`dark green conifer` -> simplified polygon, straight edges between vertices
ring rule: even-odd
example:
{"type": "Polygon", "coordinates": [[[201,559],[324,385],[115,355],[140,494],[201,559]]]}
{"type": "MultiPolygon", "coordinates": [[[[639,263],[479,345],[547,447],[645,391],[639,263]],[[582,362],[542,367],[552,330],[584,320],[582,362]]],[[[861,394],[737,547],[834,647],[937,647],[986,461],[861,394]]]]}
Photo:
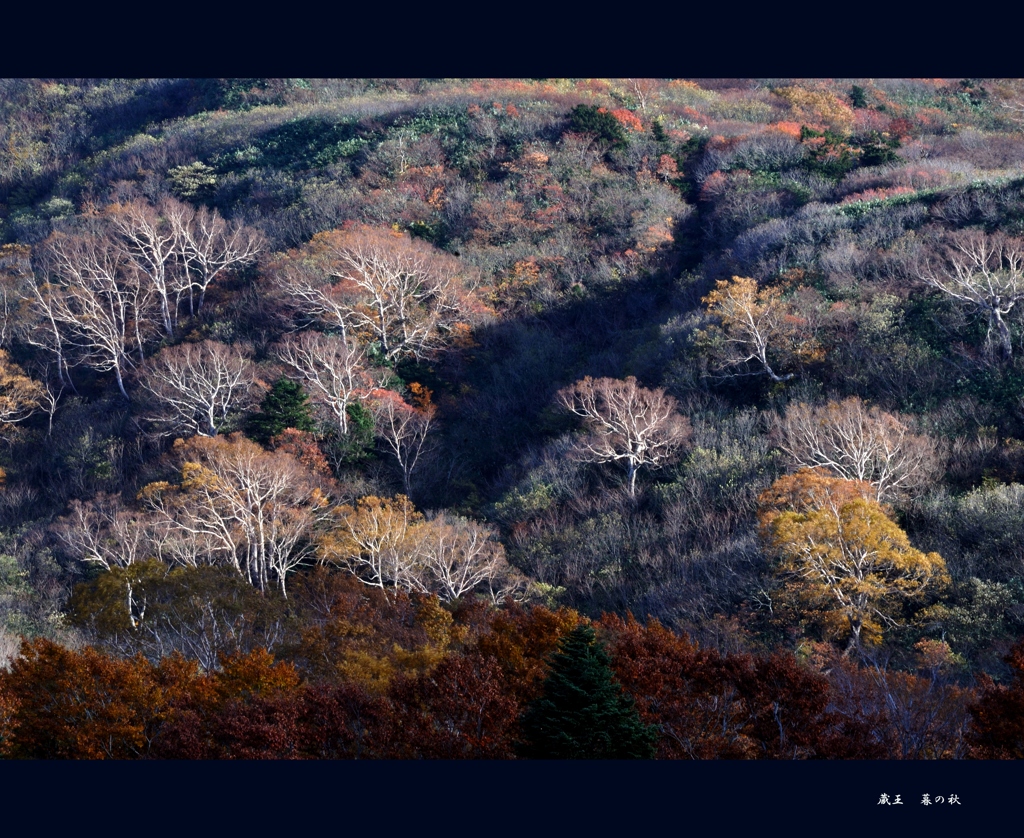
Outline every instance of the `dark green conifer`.
{"type": "Polygon", "coordinates": [[[626,145],[626,132],[618,119],[605,109],[594,106],[581,104],[573,108],[569,114],[569,127],[571,131],[578,133],[588,133],[596,135],[600,139],[608,142],[615,148],[626,145]]]}
{"type": "Polygon", "coordinates": [[[374,423],[372,413],[358,401],[347,405],[346,410],[348,418],[348,433],[343,435],[336,429],[328,432],[323,442],[331,452],[330,458],[338,465],[357,465],[364,462],[372,456],[374,445],[374,423]]]}
{"type": "Polygon", "coordinates": [[[542,696],[530,705],[521,720],[524,741],[520,747],[520,755],[529,758],[566,759],[644,759],[654,757],[655,730],[642,722],[631,698],[615,680],[607,654],[590,626],[579,626],[565,637],[551,661],[551,670],[545,681],[542,696]]]}
{"type": "Polygon", "coordinates": [[[279,434],[287,428],[294,428],[301,431],[314,431],[314,426],[310,413],[309,400],[299,383],[281,377],[274,385],[263,401],[260,412],[251,418],[248,424],[248,431],[251,438],[265,445],[275,436],[279,434]]]}

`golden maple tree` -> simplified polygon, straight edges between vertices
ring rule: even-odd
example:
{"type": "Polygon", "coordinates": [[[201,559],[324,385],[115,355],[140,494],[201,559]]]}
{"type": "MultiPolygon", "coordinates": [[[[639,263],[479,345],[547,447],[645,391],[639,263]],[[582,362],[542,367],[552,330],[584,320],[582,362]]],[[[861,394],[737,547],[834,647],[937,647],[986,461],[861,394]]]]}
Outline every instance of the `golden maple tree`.
{"type": "Polygon", "coordinates": [[[791,305],[783,298],[783,289],[776,286],[760,288],[756,279],[735,276],[730,280],[719,280],[714,290],[701,300],[714,323],[699,335],[709,354],[713,356],[712,362],[725,376],[766,375],[776,382],[785,382],[795,378],[796,372],[779,373],[780,369],[822,359],[822,348],[810,333],[806,320],[798,316],[791,305]]]}
{"type": "Polygon", "coordinates": [[[892,518],[889,510],[874,499],[874,490],[866,482],[833,478],[824,469],[804,469],[781,478],[762,494],[762,536],[778,561],[778,569],[784,580],[784,597],[794,601],[805,615],[820,621],[825,633],[838,640],[847,640],[846,654],[864,644],[879,643],[885,629],[897,625],[900,608],[909,601],[920,600],[929,591],[950,582],[943,558],[938,553],[924,553],[912,547],[907,537],[892,518]]]}

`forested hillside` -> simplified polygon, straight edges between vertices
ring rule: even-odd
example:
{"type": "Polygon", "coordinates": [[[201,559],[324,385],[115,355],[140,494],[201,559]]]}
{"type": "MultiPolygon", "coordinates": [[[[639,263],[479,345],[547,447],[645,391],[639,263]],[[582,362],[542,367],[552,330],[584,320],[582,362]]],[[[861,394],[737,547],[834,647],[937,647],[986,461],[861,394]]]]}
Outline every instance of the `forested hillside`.
{"type": "Polygon", "coordinates": [[[941,758],[1024,757],[1024,87],[1024,81],[971,79],[357,80],[289,79],[105,80],[0,81],[0,754],[10,757],[941,758]]]}

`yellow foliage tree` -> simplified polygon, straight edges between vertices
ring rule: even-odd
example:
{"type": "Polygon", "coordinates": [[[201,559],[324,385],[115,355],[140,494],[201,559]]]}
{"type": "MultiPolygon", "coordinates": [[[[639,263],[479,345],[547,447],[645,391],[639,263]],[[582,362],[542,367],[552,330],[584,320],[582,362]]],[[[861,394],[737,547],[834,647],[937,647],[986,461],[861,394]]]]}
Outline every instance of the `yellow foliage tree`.
{"type": "Polygon", "coordinates": [[[0,350],[0,433],[9,434],[13,429],[13,425],[29,417],[41,407],[46,394],[43,385],[27,376],[22,368],[11,361],[8,353],[4,350],[0,350]]]}
{"type": "Polygon", "coordinates": [[[778,568],[786,582],[784,593],[795,601],[806,615],[818,619],[829,636],[848,641],[845,654],[863,644],[878,644],[886,627],[896,626],[899,607],[908,602],[921,599],[926,592],[950,582],[944,561],[937,553],[924,553],[911,546],[906,535],[891,518],[889,511],[874,499],[874,490],[867,482],[836,479],[822,469],[805,469],[780,479],[762,494],[762,536],[778,560],[778,568]]]}
{"type": "Polygon", "coordinates": [[[791,106],[793,116],[801,122],[808,123],[822,124],[835,131],[846,132],[852,129],[854,122],[854,114],[853,109],[832,92],[820,90],[811,90],[797,86],[775,88],[773,92],[791,106]]]}
{"type": "Polygon", "coordinates": [[[821,359],[822,351],[812,334],[805,319],[800,317],[783,298],[783,290],[778,287],[759,288],[757,281],[751,278],[734,277],[730,280],[719,280],[714,290],[702,300],[715,324],[702,332],[700,337],[715,364],[725,376],[768,375],[774,382],[784,382],[795,378],[796,372],[778,374],[776,367],[821,359]]]}
{"type": "Polygon", "coordinates": [[[525,593],[529,586],[524,578],[507,563],[503,548],[491,527],[457,516],[440,513],[426,521],[404,494],[391,499],[368,496],[358,499],[355,506],[339,506],[334,511],[336,525],[324,532],[319,541],[320,561],[335,564],[353,573],[366,584],[393,593],[434,593],[445,603],[487,586],[494,600],[525,593]]]}
{"type": "Polygon", "coordinates": [[[337,526],[330,528],[320,540],[319,553],[321,560],[338,565],[352,572],[367,584],[385,590],[389,588],[411,592],[426,592],[426,587],[421,581],[421,564],[416,549],[415,529],[424,519],[405,495],[398,495],[393,499],[370,496],[359,498],[354,507],[346,505],[335,509],[337,526]]]}
{"type": "Polygon", "coordinates": [[[328,501],[310,471],[296,458],[282,451],[269,452],[238,433],[227,436],[198,437],[175,442],[175,452],[182,462],[180,483],[176,486],[164,481],[146,485],[138,497],[149,508],[152,525],[164,534],[159,543],[160,558],[182,565],[228,564],[263,591],[274,576],[282,594],[286,594],[286,575],[310,558],[314,549],[310,536],[327,513],[328,501]]]}

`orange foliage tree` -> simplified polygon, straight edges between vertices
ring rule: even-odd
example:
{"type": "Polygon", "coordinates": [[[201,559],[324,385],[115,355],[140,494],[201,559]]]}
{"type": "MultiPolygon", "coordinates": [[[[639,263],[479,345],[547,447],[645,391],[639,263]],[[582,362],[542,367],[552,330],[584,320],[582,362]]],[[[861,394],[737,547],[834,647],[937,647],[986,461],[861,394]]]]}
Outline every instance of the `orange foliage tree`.
{"type": "Polygon", "coordinates": [[[654,622],[642,627],[633,619],[605,615],[598,624],[608,640],[616,676],[635,698],[642,718],[659,729],[658,757],[673,759],[743,758],[748,759],[862,758],[883,756],[880,746],[870,738],[868,728],[857,721],[844,719],[832,710],[829,684],[823,676],[802,667],[786,653],[758,659],[748,655],[722,655],[715,650],[703,649],[654,622]]]}
{"type": "Polygon", "coordinates": [[[969,708],[972,718],[971,735],[971,756],[983,759],[1024,759],[1024,641],[1015,645],[1005,660],[1014,671],[1010,684],[997,685],[987,676],[981,676],[981,690],[979,700],[969,708]]]}
{"type": "Polygon", "coordinates": [[[300,746],[299,730],[293,707],[287,704],[300,696],[301,682],[294,666],[286,662],[275,662],[273,656],[264,649],[256,649],[249,653],[224,656],[219,669],[193,682],[190,689],[174,703],[172,713],[160,730],[160,737],[153,749],[153,756],[162,758],[189,759],[233,758],[240,759],[291,757],[300,746]]]}
{"type": "Polygon", "coordinates": [[[10,432],[12,426],[26,419],[42,407],[46,396],[46,390],[43,385],[27,376],[22,368],[11,361],[8,353],[0,348],[0,432],[10,432]]]}
{"type": "Polygon", "coordinates": [[[775,89],[773,93],[788,103],[795,118],[804,123],[824,124],[834,131],[848,132],[854,124],[854,110],[836,95],[828,91],[812,90],[797,86],[788,86],[775,89]]]}
{"type": "Polygon", "coordinates": [[[199,676],[197,665],[174,655],[155,668],[140,657],[124,660],[113,659],[91,648],[74,651],[42,638],[23,643],[21,656],[14,661],[9,672],[0,674],[0,695],[6,695],[9,705],[5,746],[9,756],[25,758],[102,759],[136,758],[150,753],[157,734],[175,702],[199,676]]]}

